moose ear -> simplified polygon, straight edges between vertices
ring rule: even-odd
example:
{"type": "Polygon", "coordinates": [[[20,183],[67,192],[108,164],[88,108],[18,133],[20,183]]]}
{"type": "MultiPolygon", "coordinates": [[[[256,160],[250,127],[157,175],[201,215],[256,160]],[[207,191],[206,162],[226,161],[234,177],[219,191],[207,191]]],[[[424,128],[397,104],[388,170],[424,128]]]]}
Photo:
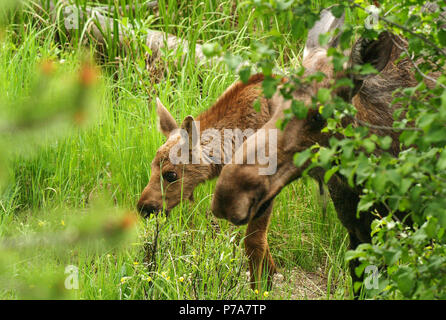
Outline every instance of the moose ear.
{"type": "Polygon", "coordinates": [[[184,119],[182,123],[181,128],[187,132],[189,139],[189,146],[191,147],[199,143],[199,138],[198,140],[199,134],[199,130],[198,123],[194,120],[193,116],[189,115],[184,119]]]}
{"type": "Polygon", "coordinates": [[[394,44],[392,34],[384,30],[378,37],[378,39],[374,40],[365,39],[363,38],[358,40],[353,47],[350,58],[352,65],[363,65],[367,63],[371,64],[376,70],[380,71],[385,68],[389,61],[394,44]]]}
{"type": "MultiPolygon", "coordinates": [[[[361,38],[355,43],[351,51],[349,65],[350,70],[355,65],[364,65],[368,63],[372,65],[379,73],[381,71],[386,67],[390,60],[393,47],[394,47],[393,37],[391,33],[385,31],[380,34],[376,40],[372,40],[361,38]]],[[[347,90],[339,90],[338,94],[346,100],[349,101],[352,97],[358,93],[362,86],[363,82],[367,77],[367,75],[363,75],[347,71],[350,75],[350,77],[353,81],[354,87],[347,90]]]]}
{"type": "Polygon", "coordinates": [[[176,122],[172,116],[169,112],[164,106],[159,99],[160,98],[156,98],[156,110],[158,115],[159,121],[159,126],[162,133],[167,137],[169,137],[170,133],[174,130],[178,128],[178,126],[176,122]]]}

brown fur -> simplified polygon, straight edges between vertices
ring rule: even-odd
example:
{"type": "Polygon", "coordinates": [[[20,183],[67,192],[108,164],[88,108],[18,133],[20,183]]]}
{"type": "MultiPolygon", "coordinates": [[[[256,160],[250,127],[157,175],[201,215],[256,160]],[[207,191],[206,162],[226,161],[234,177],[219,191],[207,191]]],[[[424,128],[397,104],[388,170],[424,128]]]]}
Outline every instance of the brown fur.
{"type": "MultiPolygon", "coordinates": [[[[317,143],[323,146],[328,146],[329,135],[320,131],[325,125],[325,120],[318,115],[318,111],[310,109],[306,119],[293,118],[286,126],[283,132],[278,132],[278,171],[272,176],[261,176],[257,175],[259,165],[228,165],[224,168],[217,182],[212,205],[212,209],[215,215],[233,221],[245,221],[251,223],[262,216],[276,195],[290,182],[300,177],[308,162],[298,169],[293,163],[293,155],[306,149],[317,143]]],[[[347,122],[357,126],[358,120],[378,126],[393,126],[393,112],[398,105],[390,107],[393,91],[398,88],[411,87],[417,85],[410,62],[407,58],[395,63],[401,52],[400,46],[406,44],[388,34],[382,34],[376,42],[363,44],[368,46],[365,50],[377,63],[380,74],[363,79],[353,78],[356,86],[353,90],[356,94],[351,100],[358,112],[355,118],[347,122]],[[400,42],[397,47],[395,41],[400,42]]],[[[388,213],[383,205],[375,206],[365,213],[361,213],[359,220],[356,216],[357,207],[362,189],[352,189],[341,175],[334,174],[328,183],[328,188],[339,218],[348,231],[350,238],[350,248],[355,248],[359,243],[370,242],[370,226],[373,219],[372,210],[377,210],[382,216],[388,213]]],[[[301,101],[310,106],[311,99],[320,87],[328,87],[329,83],[346,74],[335,74],[325,50],[319,48],[307,54],[303,64],[306,69],[307,75],[321,70],[329,77],[321,82],[294,91],[294,99],[301,101]]],[[[290,108],[291,100],[284,100],[279,90],[273,97],[271,103],[279,107],[279,111],[262,129],[273,128],[277,120],[283,118],[283,110],[290,108]]],[[[399,151],[398,132],[372,129],[371,132],[381,136],[391,135],[393,142],[390,152],[396,156],[399,151]]],[[[314,169],[309,173],[320,180],[324,173],[323,169],[314,169]]],[[[348,92],[342,92],[346,88],[336,91],[342,97],[352,97],[348,92]]],[[[356,59],[355,53],[365,51],[356,47],[352,51],[352,61],[356,59]]],[[[351,264],[353,280],[357,278],[354,272],[355,261],[351,264]]],[[[363,63],[368,62],[359,57],[363,63]]],[[[363,45],[360,41],[356,45],[363,45]]]]}
{"type": "MultiPolygon", "coordinates": [[[[180,139],[171,132],[178,127],[166,109],[161,104],[158,109],[161,130],[168,138],[167,142],[159,148],[152,163],[150,181],[143,191],[137,206],[139,210],[146,214],[155,213],[162,210],[164,201],[164,207],[167,212],[179,204],[182,199],[193,199],[193,191],[198,184],[218,176],[223,166],[219,164],[172,164],[169,159],[169,151],[180,139]],[[179,178],[171,184],[163,178],[166,172],[174,172],[179,178]]],[[[196,120],[200,122],[200,131],[210,128],[220,130],[237,128],[244,130],[248,128],[256,130],[264,125],[271,117],[274,111],[269,101],[261,96],[261,84],[264,78],[260,73],[252,76],[246,84],[239,81],[229,87],[212,107],[198,116],[196,120]],[[253,104],[260,97],[261,107],[260,113],[254,110],[253,104]]],[[[269,251],[267,240],[267,232],[271,210],[266,215],[248,226],[245,241],[246,252],[248,256],[252,283],[259,279],[263,264],[267,266],[270,279],[275,271],[275,266],[269,251]]],[[[188,128],[193,118],[189,117],[183,122],[182,128],[188,128]]]]}

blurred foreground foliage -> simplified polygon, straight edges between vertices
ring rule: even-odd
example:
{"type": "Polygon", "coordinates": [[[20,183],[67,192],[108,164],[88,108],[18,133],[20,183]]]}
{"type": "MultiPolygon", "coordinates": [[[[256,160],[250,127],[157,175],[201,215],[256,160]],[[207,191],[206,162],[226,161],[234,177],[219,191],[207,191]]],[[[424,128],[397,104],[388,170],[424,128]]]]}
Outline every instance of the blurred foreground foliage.
{"type": "MultiPolygon", "coordinates": [[[[90,53],[81,53],[78,65],[74,68],[65,66],[65,61],[51,56],[39,56],[37,61],[29,63],[25,59],[31,59],[26,51],[37,44],[31,39],[24,39],[25,43],[18,49],[10,38],[17,35],[5,26],[11,21],[11,14],[17,14],[18,7],[23,2],[2,0],[0,4],[0,44],[3,59],[11,59],[1,63],[7,68],[0,71],[0,80],[5,84],[0,92],[0,184],[0,193],[11,192],[7,189],[11,178],[10,162],[20,156],[32,157],[38,147],[50,143],[86,128],[97,120],[103,84],[99,70],[90,53]],[[30,64],[34,65],[34,69],[21,70],[30,64]]],[[[75,287],[78,283],[81,270],[76,269],[79,265],[100,255],[117,252],[135,241],[135,228],[138,217],[135,213],[118,208],[104,195],[98,194],[86,209],[57,208],[50,210],[33,209],[13,216],[2,206],[3,213],[0,217],[0,221],[15,220],[16,224],[8,224],[9,228],[0,227],[0,288],[3,297],[27,299],[58,299],[77,298],[75,287]]],[[[46,32],[51,36],[53,31],[47,28],[46,32]]]]}
{"type": "Polygon", "coordinates": [[[104,200],[98,200],[87,209],[83,210],[56,209],[51,211],[31,212],[27,214],[26,224],[20,224],[16,230],[8,230],[2,237],[0,244],[0,282],[3,292],[12,298],[27,299],[64,299],[79,298],[78,291],[81,276],[85,276],[78,266],[93,263],[96,258],[105,254],[117,254],[136,240],[135,228],[138,217],[135,213],[129,212],[115,208],[104,200]]]}

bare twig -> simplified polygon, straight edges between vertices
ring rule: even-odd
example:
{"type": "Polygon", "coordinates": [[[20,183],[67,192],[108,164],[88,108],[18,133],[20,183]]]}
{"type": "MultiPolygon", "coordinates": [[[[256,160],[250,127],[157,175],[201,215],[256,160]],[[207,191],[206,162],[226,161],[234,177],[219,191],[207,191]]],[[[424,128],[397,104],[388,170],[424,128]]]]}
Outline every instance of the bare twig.
{"type": "MultiPolygon", "coordinates": [[[[416,37],[420,39],[434,49],[438,53],[442,55],[446,55],[446,50],[439,47],[434,43],[423,35],[415,32],[411,30],[404,26],[394,22],[380,15],[377,15],[378,19],[384,22],[389,25],[391,25],[405,31],[415,37],[416,37]]],[[[366,12],[366,8],[363,7],[353,2],[353,0],[349,0],[350,4],[354,7],[358,8],[366,12]]]]}
{"type": "Polygon", "coordinates": [[[393,127],[385,126],[374,125],[364,121],[352,117],[353,120],[362,126],[368,127],[372,129],[382,130],[395,131],[414,131],[423,132],[423,130],[419,128],[413,127],[397,128],[393,127]]]}
{"type": "MultiPolygon", "coordinates": [[[[444,89],[446,89],[446,86],[443,84],[437,81],[438,80],[434,78],[429,76],[429,75],[424,74],[419,68],[408,51],[404,46],[400,46],[393,38],[391,38],[393,42],[399,49],[404,51],[412,64],[419,74],[426,79],[433,82],[437,85],[441,86],[444,89]]],[[[401,39],[397,34],[396,36],[400,39],[401,39]]]]}

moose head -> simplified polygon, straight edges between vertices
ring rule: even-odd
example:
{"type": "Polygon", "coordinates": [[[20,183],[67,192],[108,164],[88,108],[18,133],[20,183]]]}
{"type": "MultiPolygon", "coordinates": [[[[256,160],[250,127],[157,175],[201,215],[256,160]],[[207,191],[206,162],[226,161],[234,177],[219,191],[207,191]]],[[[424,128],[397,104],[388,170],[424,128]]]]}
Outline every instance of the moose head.
{"type": "MultiPolygon", "coordinates": [[[[326,120],[320,113],[318,109],[312,107],[312,99],[317,93],[320,88],[329,87],[334,82],[347,76],[351,77],[354,87],[341,86],[332,93],[354,104],[358,110],[358,114],[370,123],[381,124],[387,124],[392,118],[392,111],[381,109],[381,105],[375,101],[367,101],[367,94],[363,95],[360,100],[356,100],[359,92],[367,85],[368,78],[348,71],[354,66],[369,63],[379,71],[387,70],[389,75],[397,81],[386,89],[387,81],[386,77],[372,76],[374,95],[381,96],[384,100],[390,98],[395,85],[402,86],[405,74],[399,76],[391,62],[398,53],[395,49],[393,36],[387,32],[382,32],[376,40],[360,39],[356,42],[349,54],[349,61],[341,72],[335,72],[330,58],[327,54],[328,47],[322,47],[316,43],[320,33],[324,33],[334,27],[338,28],[341,24],[323,9],[321,19],[309,33],[309,37],[304,53],[303,66],[305,70],[305,77],[318,72],[325,74],[324,80],[301,86],[292,92],[293,99],[302,102],[308,109],[307,116],[303,119],[294,118],[287,123],[283,131],[276,129],[277,121],[284,118],[284,111],[290,108],[292,101],[284,98],[278,89],[272,99],[272,103],[278,106],[276,114],[264,125],[263,130],[278,130],[276,151],[277,155],[277,169],[275,173],[270,175],[258,175],[259,170],[263,166],[258,163],[254,164],[228,165],[224,167],[217,182],[212,204],[212,211],[217,217],[226,219],[238,225],[247,223],[253,219],[261,216],[271,204],[276,195],[288,184],[301,176],[308,162],[298,168],[293,162],[293,156],[298,152],[302,152],[316,143],[327,147],[330,135],[321,131],[326,125],[326,120]],[[330,27],[323,27],[326,23],[330,27]]],[[[255,150],[242,146],[236,152],[242,152],[245,160],[255,150]]],[[[249,145],[249,140],[261,139],[258,132],[244,143],[249,145]]],[[[336,46],[338,42],[334,39],[329,42],[329,46],[336,46]]],[[[383,105],[387,108],[390,101],[384,101],[383,105]]]]}
{"type": "Polygon", "coordinates": [[[190,137],[197,135],[197,129],[193,116],[187,116],[179,127],[169,111],[164,106],[158,98],[156,104],[160,131],[166,136],[167,140],[157,151],[156,155],[151,165],[151,176],[148,184],[143,191],[137,206],[138,210],[144,215],[149,215],[152,213],[158,213],[164,209],[167,213],[183,199],[193,200],[193,192],[196,186],[207,179],[208,173],[207,165],[202,164],[187,164],[174,162],[174,159],[177,155],[175,151],[180,150],[183,145],[187,145],[188,150],[193,151],[191,141],[185,141],[184,136],[180,133],[185,132],[190,137]]]}

